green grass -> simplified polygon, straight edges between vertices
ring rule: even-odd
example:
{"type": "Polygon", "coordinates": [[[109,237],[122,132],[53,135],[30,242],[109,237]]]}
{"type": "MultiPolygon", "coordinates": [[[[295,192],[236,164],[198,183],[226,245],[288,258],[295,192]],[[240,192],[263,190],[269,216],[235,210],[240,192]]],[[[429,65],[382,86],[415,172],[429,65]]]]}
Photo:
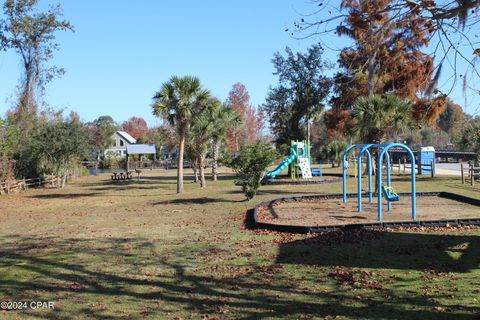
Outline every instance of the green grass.
{"type": "MultiPolygon", "coordinates": [[[[219,182],[211,182],[204,190],[187,181],[185,194],[176,196],[174,172],[153,171],[146,173],[143,180],[126,183],[112,183],[107,175],[79,179],[62,190],[30,190],[26,193],[0,198],[0,300],[23,301],[55,301],[55,310],[31,310],[0,312],[0,319],[179,319],[475,319],[480,312],[480,230],[441,229],[436,231],[354,232],[347,233],[337,232],[313,236],[284,234],[244,229],[245,213],[257,203],[279,197],[341,192],[341,185],[263,186],[258,196],[247,203],[229,175],[223,174],[219,182]]],[[[459,178],[440,177],[433,179],[419,178],[418,191],[448,191],[479,198],[480,188],[460,185],[459,178]]],[[[394,181],[396,190],[409,191],[409,181],[401,177],[394,181]]],[[[355,182],[349,181],[349,191],[354,192],[355,182]]]]}

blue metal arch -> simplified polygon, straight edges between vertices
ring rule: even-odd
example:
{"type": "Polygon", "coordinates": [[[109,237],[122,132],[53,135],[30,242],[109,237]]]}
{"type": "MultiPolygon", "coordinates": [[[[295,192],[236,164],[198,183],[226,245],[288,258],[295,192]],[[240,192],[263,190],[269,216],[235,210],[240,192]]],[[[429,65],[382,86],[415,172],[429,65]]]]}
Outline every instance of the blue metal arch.
{"type": "Polygon", "coordinates": [[[355,148],[361,148],[365,146],[367,144],[350,144],[345,150],[342,155],[342,183],[343,203],[347,203],[346,190],[346,174],[347,170],[346,165],[347,162],[346,159],[349,153],[355,148]]]}
{"type": "MultiPolygon", "coordinates": [[[[387,154],[388,150],[394,147],[402,148],[409,154],[411,162],[411,183],[412,205],[412,220],[416,220],[416,192],[415,169],[415,157],[413,153],[410,148],[403,144],[397,143],[393,143],[391,144],[383,145],[383,148],[379,156],[377,166],[377,180],[378,190],[377,194],[378,200],[377,206],[378,210],[378,219],[381,223],[383,217],[382,216],[382,167],[383,157],[387,154]]],[[[390,186],[389,175],[390,168],[387,165],[387,185],[390,186]]]]}
{"type": "MultiPolygon", "coordinates": [[[[354,148],[361,149],[360,154],[362,154],[367,150],[372,147],[379,148],[386,146],[386,144],[350,144],[345,150],[342,155],[342,185],[343,203],[347,203],[346,190],[346,175],[347,171],[346,160],[348,155],[354,148]]],[[[361,180],[358,189],[358,193],[360,193],[359,198],[359,202],[361,202],[361,180]]],[[[388,168],[388,184],[390,187],[390,168],[388,168]]],[[[388,164],[390,164],[390,159],[388,153],[387,156],[388,164]]],[[[371,190],[371,171],[370,175],[369,184],[371,190]]],[[[370,203],[374,202],[371,195],[370,197],[370,203]]],[[[370,157],[369,161],[371,160],[371,156],[368,151],[369,158],[370,157]]],[[[389,204],[389,211],[391,208],[391,204],[389,204]]],[[[360,169],[361,160],[358,166],[360,169]]],[[[359,172],[358,177],[361,176],[359,172]]],[[[361,212],[361,209],[358,211],[361,212]]],[[[361,208],[361,204],[360,207],[361,208]]]]}
{"type": "Polygon", "coordinates": [[[357,157],[358,170],[357,174],[358,178],[358,212],[362,212],[362,178],[361,180],[362,174],[362,166],[361,168],[363,154],[366,153],[368,158],[367,169],[368,173],[369,201],[371,203],[373,202],[372,191],[372,159],[371,154],[368,149],[375,146],[375,144],[367,144],[362,148],[357,157]]]}
{"type": "Polygon", "coordinates": [[[357,183],[358,189],[357,194],[358,192],[358,212],[362,212],[362,157],[365,152],[367,155],[368,161],[367,165],[368,177],[368,197],[371,204],[373,202],[372,191],[372,156],[370,153],[369,149],[377,145],[372,143],[373,144],[368,144],[363,146],[363,147],[358,154],[357,159],[357,171],[358,169],[357,175],[358,179],[357,183]]]}
{"type": "MultiPolygon", "coordinates": [[[[372,181],[372,159],[371,154],[369,150],[371,148],[376,148],[379,150],[385,146],[385,144],[368,144],[363,147],[359,153],[357,157],[358,169],[358,173],[357,175],[359,178],[357,182],[358,186],[357,194],[358,200],[358,212],[362,212],[362,184],[361,175],[362,177],[361,171],[362,157],[365,152],[368,158],[367,169],[368,172],[369,202],[373,204],[372,181]]],[[[389,153],[386,153],[387,180],[387,184],[390,188],[391,184],[390,159],[389,153]]],[[[388,204],[388,210],[391,211],[391,207],[392,205],[390,201],[388,204]]]]}

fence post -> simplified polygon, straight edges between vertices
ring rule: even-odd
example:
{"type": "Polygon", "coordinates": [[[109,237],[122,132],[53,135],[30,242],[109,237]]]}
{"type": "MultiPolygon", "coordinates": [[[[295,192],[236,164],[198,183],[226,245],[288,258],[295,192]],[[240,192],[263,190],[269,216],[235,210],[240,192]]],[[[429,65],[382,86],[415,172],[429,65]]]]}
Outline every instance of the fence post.
{"type": "Polygon", "coordinates": [[[434,161],[431,161],[431,177],[433,178],[435,175],[435,168],[434,161]]]}
{"type": "Polygon", "coordinates": [[[471,181],[471,186],[474,186],[474,165],[472,164],[470,164],[471,181]]]}
{"type": "Polygon", "coordinates": [[[466,184],[465,183],[464,168],[463,163],[461,163],[461,178],[462,184],[466,184]]]}
{"type": "Polygon", "coordinates": [[[406,158],[402,159],[404,160],[403,173],[404,175],[406,172],[406,158]]]}

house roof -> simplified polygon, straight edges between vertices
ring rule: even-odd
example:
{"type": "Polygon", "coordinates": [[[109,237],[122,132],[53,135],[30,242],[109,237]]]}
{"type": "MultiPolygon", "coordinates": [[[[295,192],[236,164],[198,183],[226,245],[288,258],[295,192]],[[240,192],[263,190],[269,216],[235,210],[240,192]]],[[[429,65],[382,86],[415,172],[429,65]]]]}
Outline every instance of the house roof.
{"type": "Polygon", "coordinates": [[[156,149],[154,144],[136,144],[132,145],[128,145],[126,146],[127,150],[127,154],[131,155],[138,154],[156,154],[156,149]]]}
{"type": "Polygon", "coordinates": [[[118,136],[119,135],[123,138],[129,143],[131,144],[135,144],[136,143],[136,139],[131,136],[131,135],[124,131],[117,131],[118,136]]]}

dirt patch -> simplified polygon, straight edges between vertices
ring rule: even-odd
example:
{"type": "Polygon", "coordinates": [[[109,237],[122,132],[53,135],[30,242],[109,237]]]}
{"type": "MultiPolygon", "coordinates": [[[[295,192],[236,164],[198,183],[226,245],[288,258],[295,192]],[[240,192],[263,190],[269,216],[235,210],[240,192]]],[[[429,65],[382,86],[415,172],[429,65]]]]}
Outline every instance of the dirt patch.
{"type": "MultiPolygon", "coordinates": [[[[324,226],[363,223],[371,223],[378,222],[377,211],[377,203],[368,203],[368,199],[363,199],[363,212],[357,212],[357,199],[350,199],[344,204],[341,199],[314,199],[300,201],[276,203],[270,206],[261,208],[256,215],[259,222],[281,225],[306,226],[324,226]]],[[[417,220],[440,220],[455,219],[480,218],[480,207],[449,199],[433,196],[426,197],[417,197],[417,220]]],[[[383,221],[407,221],[411,220],[411,198],[407,196],[403,196],[400,201],[392,203],[392,211],[387,211],[386,201],[383,210],[383,221]]]]}

